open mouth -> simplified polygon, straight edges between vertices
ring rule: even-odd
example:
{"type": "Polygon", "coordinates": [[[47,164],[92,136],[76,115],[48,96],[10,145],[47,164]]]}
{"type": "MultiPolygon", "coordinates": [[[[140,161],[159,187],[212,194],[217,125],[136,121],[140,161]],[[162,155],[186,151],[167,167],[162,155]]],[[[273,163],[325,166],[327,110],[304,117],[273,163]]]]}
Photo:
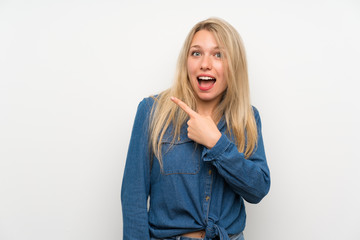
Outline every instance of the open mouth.
{"type": "Polygon", "coordinates": [[[205,91],[206,91],[212,88],[214,85],[216,81],[216,78],[211,77],[207,76],[200,76],[198,77],[197,78],[198,82],[198,86],[200,90],[205,91]]]}

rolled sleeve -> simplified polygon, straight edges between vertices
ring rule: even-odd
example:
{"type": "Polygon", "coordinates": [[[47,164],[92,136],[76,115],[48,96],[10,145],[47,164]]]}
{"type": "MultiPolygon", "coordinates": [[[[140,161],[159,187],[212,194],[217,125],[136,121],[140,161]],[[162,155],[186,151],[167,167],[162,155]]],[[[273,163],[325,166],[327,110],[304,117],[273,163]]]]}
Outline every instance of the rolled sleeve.
{"type": "Polygon", "coordinates": [[[225,152],[228,147],[230,146],[231,142],[228,138],[223,132],[220,138],[213,148],[209,149],[204,147],[204,149],[202,153],[202,157],[204,161],[211,161],[221,159],[221,155],[225,152]]]}

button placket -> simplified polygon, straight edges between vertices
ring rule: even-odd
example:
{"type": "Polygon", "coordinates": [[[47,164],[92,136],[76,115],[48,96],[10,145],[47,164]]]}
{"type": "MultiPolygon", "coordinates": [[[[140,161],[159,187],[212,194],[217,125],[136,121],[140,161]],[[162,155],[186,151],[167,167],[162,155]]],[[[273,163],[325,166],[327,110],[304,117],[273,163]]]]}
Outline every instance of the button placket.
{"type": "Polygon", "coordinates": [[[206,168],[205,181],[205,186],[204,197],[203,208],[205,212],[204,213],[204,217],[207,223],[208,219],[209,211],[210,207],[211,195],[211,190],[212,186],[213,176],[210,164],[206,164],[206,168]]]}

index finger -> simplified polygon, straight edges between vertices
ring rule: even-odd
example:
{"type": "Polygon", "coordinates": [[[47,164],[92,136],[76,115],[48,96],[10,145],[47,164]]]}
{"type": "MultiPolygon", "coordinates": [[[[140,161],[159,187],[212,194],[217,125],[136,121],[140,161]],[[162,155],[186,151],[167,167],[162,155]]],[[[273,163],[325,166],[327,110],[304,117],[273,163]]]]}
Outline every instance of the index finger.
{"type": "Polygon", "coordinates": [[[171,97],[170,99],[182,109],[191,117],[193,117],[197,116],[197,113],[189,107],[189,106],[179,99],[175,97],[171,97]]]}

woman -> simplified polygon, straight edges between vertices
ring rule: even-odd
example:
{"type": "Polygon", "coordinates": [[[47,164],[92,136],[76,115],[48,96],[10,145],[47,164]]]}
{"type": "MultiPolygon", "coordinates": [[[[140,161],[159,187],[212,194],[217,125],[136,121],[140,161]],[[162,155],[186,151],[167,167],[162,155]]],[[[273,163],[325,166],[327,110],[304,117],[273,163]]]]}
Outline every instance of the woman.
{"type": "Polygon", "coordinates": [[[245,227],[245,211],[243,199],[251,203],[257,203],[269,192],[270,178],[264,150],[259,113],[250,103],[246,58],[243,45],[237,31],[228,23],[220,19],[210,18],[195,25],[187,37],[179,58],[174,86],[158,95],[145,99],[139,104],[135,120],[127,158],[122,187],[123,230],[124,240],[169,239],[243,239],[242,231],[245,227]]]}

